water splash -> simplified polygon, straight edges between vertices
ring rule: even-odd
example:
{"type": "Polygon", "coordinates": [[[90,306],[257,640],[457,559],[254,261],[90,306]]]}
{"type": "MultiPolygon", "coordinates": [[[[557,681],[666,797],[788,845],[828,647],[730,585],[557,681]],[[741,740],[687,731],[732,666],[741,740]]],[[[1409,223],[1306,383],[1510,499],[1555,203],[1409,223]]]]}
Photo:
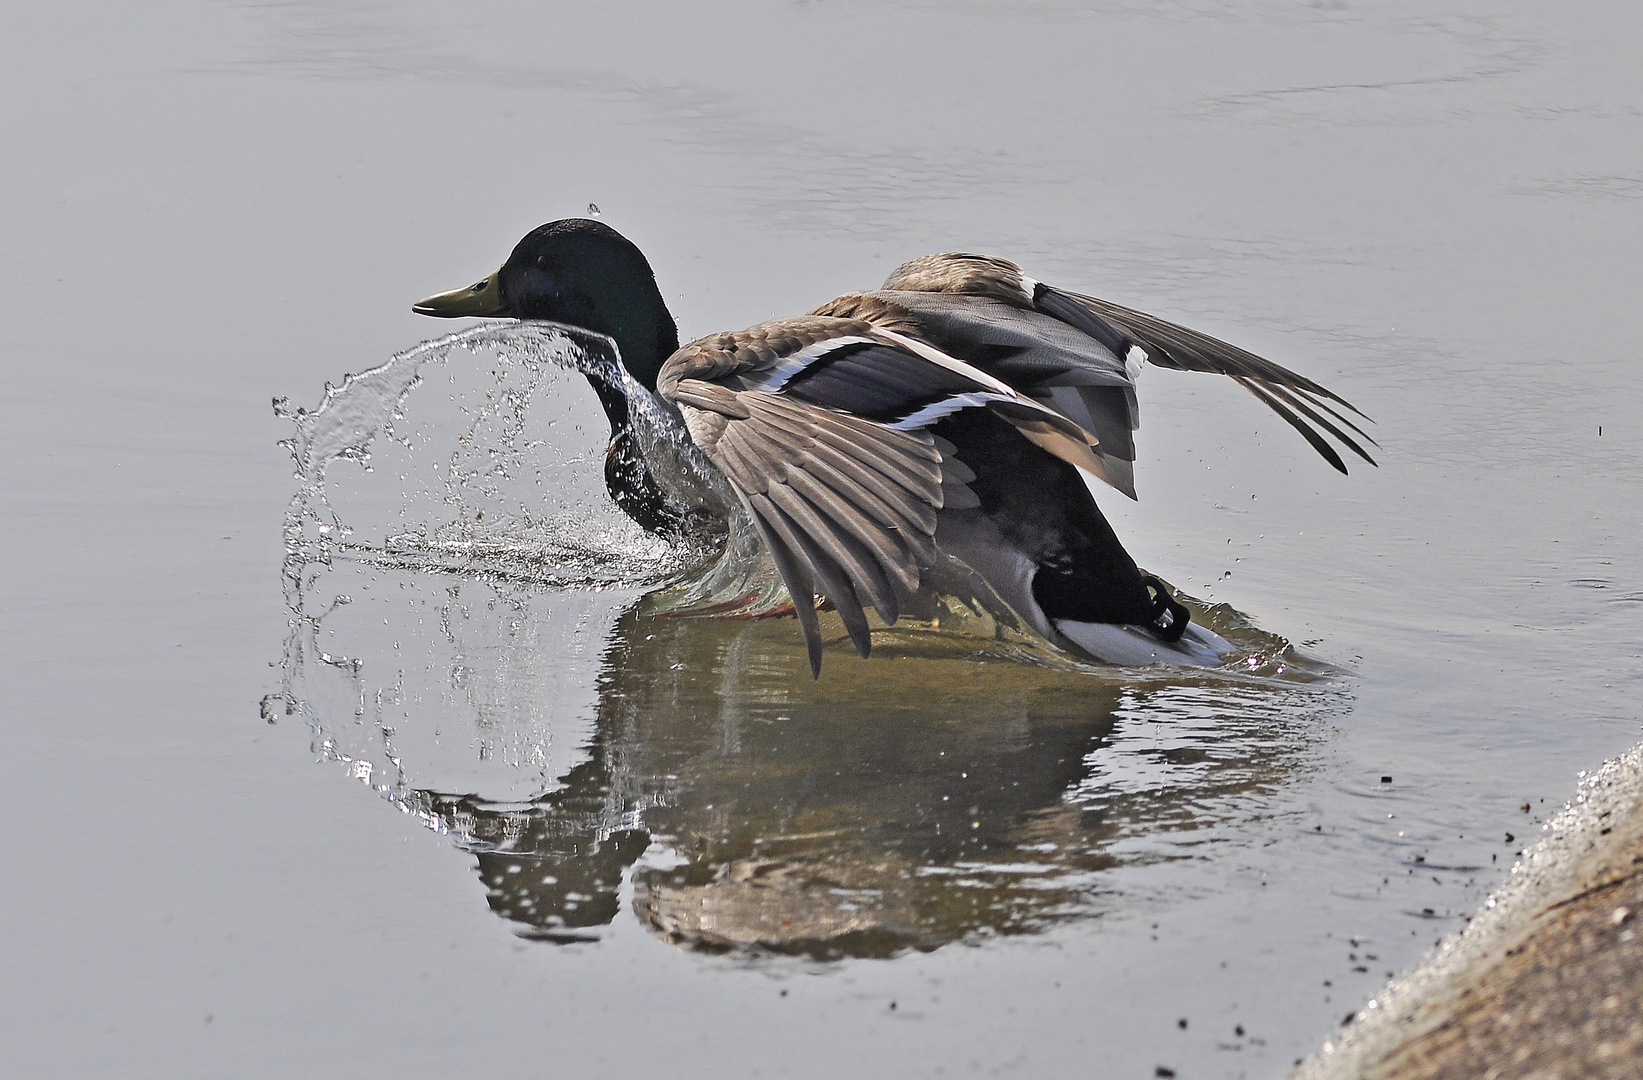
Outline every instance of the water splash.
{"type": "Polygon", "coordinates": [[[641,593],[711,562],[712,543],[668,543],[644,532],[612,504],[603,482],[607,425],[588,380],[616,388],[631,401],[635,434],[660,463],[659,478],[682,504],[711,503],[713,477],[683,434],[681,422],[627,375],[609,339],[553,324],[488,324],[429,341],[326,389],[317,409],[275,400],[275,412],[295,425],[288,440],[298,486],[285,513],[282,573],[288,620],[280,689],[262,702],[263,718],[300,717],[310,726],[314,751],[442,832],[449,826],[418,808],[423,788],[476,792],[501,803],[531,799],[553,789],[568,760],[553,744],[576,746],[577,715],[591,713],[593,689],[585,652],[598,646],[615,613],[641,593]]]}
{"type": "Polygon", "coordinates": [[[647,448],[665,446],[659,476],[683,505],[700,504],[717,479],[684,436],[680,419],[635,382],[617,361],[613,343],[600,336],[546,322],[480,326],[424,343],[326,390],[320,406],[310,411],[276,398],[275,412],[295,422],[296,432],[281,444],[291,451],[299,484],[285,517],[287,580],[301,565],[347,557],[383,566],[449,571],[581,588],[657,585],[702,562],[707,552],[698,546],[671,544],[647,534],[612,505],[603,488],[604,420],[579,385],[585,375],[628,396],[637,433],[647,448]],[[451,375],[448,394],[418,394],[418,416],[409,416],[409,398],[458,350],[491,359],[478,380],[467,371],[451,375]],[[333,467],[343,461],[368,474],[393,465],[402,483],[364,487],[338,478],[333,467]]]}

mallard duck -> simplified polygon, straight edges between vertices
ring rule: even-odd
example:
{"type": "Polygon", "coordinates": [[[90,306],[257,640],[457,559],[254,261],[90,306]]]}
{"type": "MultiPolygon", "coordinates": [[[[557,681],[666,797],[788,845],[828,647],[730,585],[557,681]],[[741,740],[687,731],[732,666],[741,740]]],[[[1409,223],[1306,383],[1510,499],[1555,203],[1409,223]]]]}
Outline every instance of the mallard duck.
{"type": "MultiPolygon", "coordinates": [[[[866,606],[891,626],[939,559],[956,558],[1045,639],[1113,663],[1217,663],[1231,646],[1196,623],[1163,583],[1141,573],[1098,508],[1081,470],[1134,498],[1135,379],[1143,365],[1227,374],[1294,426],[1331,465],[1345,474],[1345,462],[1326,436],[1372,465],[1365,434],[1346,413],[1368,419],[1342,398],[1303,376],[1215,339],[1115,304],[1048,286],[1001,258],[968,254],[934,254],[903,264],[878,291],[844,294],[810,313],[703,338],[682,347],[651,268],[637,246],[600,221],[567,218],[525,235],[499,270],[470,287],[432,296],[413,306],[420,314],[550,320],[607,336],[636,382],[681,415],[690,437],[734,490],[795,602],[813,673],[820,676],[821,636],[814,598],[818,592],[832,603],[861,657],[872,649],[866,606]]],[[[675,534],[685,523],[655,480],[632,433],[628,398],[591,378],[612,427],[605,479],[618,506],[649,531],[675,534]]]]}

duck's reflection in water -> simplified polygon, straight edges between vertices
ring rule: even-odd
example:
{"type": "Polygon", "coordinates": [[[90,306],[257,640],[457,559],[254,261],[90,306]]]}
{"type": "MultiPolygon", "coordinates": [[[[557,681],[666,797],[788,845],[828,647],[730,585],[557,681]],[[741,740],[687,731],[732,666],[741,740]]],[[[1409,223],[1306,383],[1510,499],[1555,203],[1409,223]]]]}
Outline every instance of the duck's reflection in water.
{"type": "Polygon", "coordinates": [[[1160,831],[1200,828],[1278,782],[1297,761],[1297,715],[1277,703],[1301,688],[1205,681],[1143,686],[1025,664],[932,654],[906,642],[878,647],[870,662],[835,659],[815,683],[791,621],[648,617],[632,608],[620,617],[602,662],[595,729],[586,759],[562,777],[563,786],[526,804],[500,807],[471,798],[408,791],[413,807],[440,819],[475,853],[492,908],[532,938],[581,940],[617,918],[630,867],[634,912],[667,940],[707,950],[746,949],[823,957],[880,956],[987,934],[1032,932],[1057,919],[1095,913],[1105,870],[1117,862],[1188,856],[1135,841],[1160,831]],[[1145,727],[1153,706],[1181,721],[1143,748],[1111,746],[1115,723],[1145,727]]]}

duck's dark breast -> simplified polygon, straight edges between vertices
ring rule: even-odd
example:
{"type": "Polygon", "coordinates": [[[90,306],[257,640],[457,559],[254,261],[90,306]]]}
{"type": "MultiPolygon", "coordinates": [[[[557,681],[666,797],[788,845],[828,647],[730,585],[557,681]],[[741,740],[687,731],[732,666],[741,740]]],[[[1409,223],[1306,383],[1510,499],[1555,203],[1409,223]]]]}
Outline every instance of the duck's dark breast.
{"type": "Polygon", "coordinates": [[[703,532],[710,517],[706,512],[682,507],[664,491],[652,472],[634,433],[627,397],[604,380],[588,374],[588,381],[598,397],[607,417],[611,431],[604,467],[604,478],[608,492],[619,509],[648,532],[673,541],[703,532]]]}
{"type": "Polygon", "coordinates": [[[688,515],[675,506],[666,496],[650,471],[630,428],[624,423],[614,431],[607,449],[604,473],[607,488],[617,507],[648,532],[670,539],[678,539],[687,532],[688,515]]]}
{"type": "Polygon", "coordinates": [[[1032,579],[1032,595],[1048,618],[1093,622],[1146,624],[1156,615],[1141,574],[1099,509],[1076,468],[1025,440],[1014,428],[985,410],[966,409],[943,420],[930,430],[956,445],[956,457],[977,474],[969,486],[981,503],[978,511],[992,522],[1003,540],[1038,567],[1032,579]]]}

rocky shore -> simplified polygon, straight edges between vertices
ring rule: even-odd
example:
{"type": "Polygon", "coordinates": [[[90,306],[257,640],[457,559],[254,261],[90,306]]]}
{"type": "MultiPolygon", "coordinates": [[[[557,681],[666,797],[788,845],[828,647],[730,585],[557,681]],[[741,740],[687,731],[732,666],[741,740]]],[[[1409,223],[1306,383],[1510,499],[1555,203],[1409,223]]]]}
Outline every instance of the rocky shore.
{"type": "Polygon", "coordinates": [[[1513,867],[1511,880],[1490,898],[1464,931],[1443,942],[1421,967],[1389,984],[1334,1038],[1291,1074],[1297,1080],[1410,1080],[1456,1076],[1489,1080],[1564,1080],[1643,1077],[1643,748],[1642,744],[1583,778],[1577,798],[1546,826],[1547,835],[1513,867]]]}

